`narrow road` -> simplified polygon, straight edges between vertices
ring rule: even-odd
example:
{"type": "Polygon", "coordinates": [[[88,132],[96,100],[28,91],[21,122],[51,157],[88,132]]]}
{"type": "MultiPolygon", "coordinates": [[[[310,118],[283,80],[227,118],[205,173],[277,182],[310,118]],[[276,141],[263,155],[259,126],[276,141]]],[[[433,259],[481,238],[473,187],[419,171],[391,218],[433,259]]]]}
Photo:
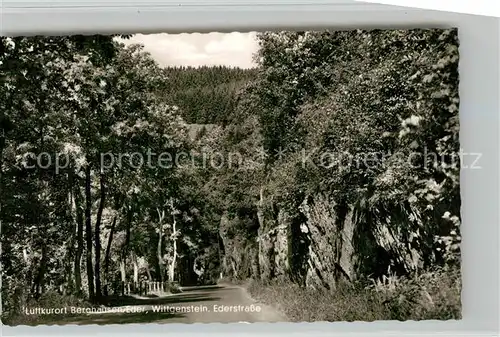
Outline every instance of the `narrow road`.
{"type": "Polygon", "coordinates": [[[182,293],[153,298],[146,298],[126,297],[120,300],[120,303],[112,307],[108,307],[109,311],[96,313],[84,314],[74,317],[66,317],[55,324],[117,324],[150,323],[213,323],[262,322],[280,322],[287,321],[286,317],[271,307],[255,302],[242,287],[233,285],[215,285],[217,286],[193,287],[183,288],[182,293]]]}

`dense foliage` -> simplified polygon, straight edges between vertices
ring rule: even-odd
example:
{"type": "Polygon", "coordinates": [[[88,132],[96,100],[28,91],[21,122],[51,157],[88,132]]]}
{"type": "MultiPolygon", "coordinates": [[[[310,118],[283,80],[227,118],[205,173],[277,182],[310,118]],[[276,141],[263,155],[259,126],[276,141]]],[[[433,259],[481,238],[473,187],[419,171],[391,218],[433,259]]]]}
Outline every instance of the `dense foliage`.
{"type": "MultiPolygon", "coordinates": [[[[259,34],[258,68],[249,70],[214,67],[188,68],[161,68],[141,46],[119,44],[111,36],[2,38],[0,48],[0,216],[2,235],[2,317],[14,317],[22,307],[53,292],[99,302],[119,288],[121,283],[143,279],[191,284],[213,282],[221,275],[235,279],[255,278],[265,283],[284,275],[290,290],[312,285],[312,279],[319,278],[320,287],[332,290],[340,280],[362,282],[392,273],[400,276],[423,275],[441,267],[455,275],[460,263],[460,228],[458,86],[458,44],[456,30],[269,32],[259,34]],[[170,165],[161,165],[158,154],[168,154],[170,165]],[[277,237],[282,229],[287,233],[284,244],[277,237]]],[[[446,278],[446,272],[438,271],[439,279],[446,278]]],[[[422,318],[436,312],[424,311],[422,318]]]]}
{"type": "MultiPolygon", "coordinates": [[[[402,286],[396,291],[388,290],[388,296],[412,298],[422,296],[433,299],[438,307],[417,316],[420,304],[410,304],[404,309],[396,304],[388,311],[374,312],[380,319],[419,319],[442,316],[438,311],[445,310],[447,318],[460,316],[460,202],[459,175],[461,164],[459,153],[458,43],[456,30],[420,30],[390,31],[375,30],[335,32],[268,32],[260,34],[259,71],[257,78],[246,89],[241,107],[236,113],[240,122],[226,129],[225,151],[244,151],[248,164],[259,163],[253,170],[233,170],[217,176],[213,186],[226,201],[230,232],[240,223],[232,254],[237,256],[227,264],[239,266],[239,272],[228,271],[229,277],[261,279],[252,292],[262,300],[271,298],[289,310],[301,311],[296,320],[310,320],[305,314],[323,312],[325,308],[299,305],[289,282],[304,286],[344,289],[338,282],[361,282],[361,287],[389,274],[398,277],[414,276],[436,285],[433,295],[426,294],[424,281],[402,286]],[[253,261],[252,249],[258,251],[258,262],[253,261]],[[452,290],[447,293],[445,284],[452,284],[452,290]],[[252,212],[257,214],[259,220],[256,226],[252,212]],[[237,255],[237,251],[245,251],[246,258],[237,255]],[[265,287],[270,280],[276,284],[265,287]]],[[[352,307],[358,320],[370,309],[362,304],[352,307]]],[[[317,294],[304,293],[304,303],[316,300],[317,294]]],[[[337,303],[339,310],[347,309],[348,302],[337,303]]],[[[357,292],[350,289],[346,296],[354,296],[357,292]]],[[[393,300],[374,296],[384,302],[393,300]]],[[[329,320],[345,319],[332,316],[329,320]]]]}
{"type": "MultiPolygon", "coordinates": [[[[91,36],[87,37],[44,37],[2,38],[1,71],[1,169],[2,281],[3,316],[7,317],[18,311],[28,303],[51,291],[88,297],[94,303],[117,290],[121,282],[136,282],[141,278],[192,282],[196,276],[188,262],[215,241],[209,212],[204,212],[203,196],[198,197],[201,175],[182,168],[182,160],[170,165],[157,166],[155,154],[163,153],[174,156],[197,148],[191,137],[190,127],[183,118],[204,119],[204,115],[188,116],[195,103],[186,99],[181,101],[184,110],[168,102],[179,93],[169,88],[207,87],[207,75],[220,74],[222,85],[231,81],[231,71],[224,68],[201,70],[197,85],[189,70],[171,77],[172,69],[161,69],[152,58],[137,45],[126,47],[114,41],[112,37],[91,36]],[[143,164],[144,160],[150,160],[151,165],[143,164]]],[[[214,102],[207,102],[206,112],[212,110],[214,102]]],[[[226,102],[233,97],[227,92],[226,102]]]]}
{"type": "MultiPolygon", "coordinates": [[[[247,123],[251,123],[257,113],[265,160],[261,175],[248,185],[260,186],[277,206],[293,212],[308,198],[317,199],[320,195],[337,204],[354,205],[359,252],[368,257],[374,253],[367,250],[380,231],[387,231],[398,238],[396,243],[411,248],[416,265],[406,259],[405,247],[385,247],[391,255],[389,263],[398,264],[403,273],[419,268],[426,268],[444,260],[443,252],[449,252],[439,243],[449,239],[455,243],[447,246],[458,257],[460,202],[459,190],[458,57],[458,44],[456,31],[431,30],[388,31],[302,32],[261,33],[260,67],[257,88],[251,91],[256,103],[247,110],[247,123]]],[[[244,190],[253,194],[247,196],[258,199],[258,188],[244,190]]],[[[248,142],[257,139],[253,130],[242,142],[248,142]]],[[[232,139],[233,130],[228,130],[228,137],[232,139]]]]}

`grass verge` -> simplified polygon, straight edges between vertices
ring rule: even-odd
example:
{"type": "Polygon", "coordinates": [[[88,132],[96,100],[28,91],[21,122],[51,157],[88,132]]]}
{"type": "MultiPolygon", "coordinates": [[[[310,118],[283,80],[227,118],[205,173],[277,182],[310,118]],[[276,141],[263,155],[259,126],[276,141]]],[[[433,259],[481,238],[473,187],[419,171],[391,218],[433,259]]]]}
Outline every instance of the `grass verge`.
{"type": "Polygon", "coordinates": [[[248,286],[248,290],[252,297],[261,302],[273,306],[282,312],[293,322],[334,321],[341,321],[412,320],[452,320],[461,318],[461,278],[459,269],[442,269],[408,278],[397,277],[393,276],[377,281],[373,281],[370,285],[360,283],[347,285],[340,285],[334,290],[325,290],[305,289],[295,284],[284,282],[265,283],[253,280],[248,286]]]}

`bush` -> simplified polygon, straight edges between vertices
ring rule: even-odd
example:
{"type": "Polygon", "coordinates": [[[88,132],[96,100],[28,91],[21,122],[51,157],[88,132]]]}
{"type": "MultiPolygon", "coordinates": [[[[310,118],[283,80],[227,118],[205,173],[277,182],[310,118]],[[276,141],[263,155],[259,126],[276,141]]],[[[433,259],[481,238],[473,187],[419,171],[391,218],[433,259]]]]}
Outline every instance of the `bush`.
{"type": "Polygon", "coordinates": [[[181,293],[182,291],[177,283],[175,283],[167,282],[165,292],[173,294],[181,293]]]}
{"type": "Polygon", "coordinates": [[[461,319],[461,284],[460,269],[455,267],[454,268],[436,269],[438,270],[417,275],[411,278],[397,277],[388,277],[383,281],[374,282],[369,288],[383,298],[383,302],[390,312],[390,319],[395,320],[440,320],[461,319]]]}
{"type": "Polygon", "coordinates": [[[378,281],[374,281],[372,285],[366,286],[361,283],[340,285],[336,290],[323,290],[305,289],[295,284],[284,282],[277,282],[266,284],[253,280],[248,287],[249,293],[258,300],[275,307],[286,315],[290,321],[297,322],[330,321],[349,321],[404,320],[445,320],[461,318],[461,305],[460,296],[461,288],[460,271],[456,269],[445,269],[437,271],[428,272],[412,278],[391,277],[378,281]]]}

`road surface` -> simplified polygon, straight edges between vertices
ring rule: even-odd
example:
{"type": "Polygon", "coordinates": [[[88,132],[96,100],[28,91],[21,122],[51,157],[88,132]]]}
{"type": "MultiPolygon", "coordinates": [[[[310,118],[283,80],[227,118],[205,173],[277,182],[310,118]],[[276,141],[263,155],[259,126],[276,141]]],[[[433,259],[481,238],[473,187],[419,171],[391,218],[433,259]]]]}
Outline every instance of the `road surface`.
{"type": "Polygon", "coordinates": [[[80,325],[93,324],[122,324],[145,323],[214,323],[263,322],[282,322],[287,321],[286,317],[273,308],[256,302],[250,297],[243,287],[232,285],[218,285],[214,286],[196,287],[183,288],[182,293],[153,298],[126,297],[120,300],[120,304],[101,309],[106,312],[96,312],[78,315],[74,317],[63,317],[54,324],[76,324],[80,325]]]}

